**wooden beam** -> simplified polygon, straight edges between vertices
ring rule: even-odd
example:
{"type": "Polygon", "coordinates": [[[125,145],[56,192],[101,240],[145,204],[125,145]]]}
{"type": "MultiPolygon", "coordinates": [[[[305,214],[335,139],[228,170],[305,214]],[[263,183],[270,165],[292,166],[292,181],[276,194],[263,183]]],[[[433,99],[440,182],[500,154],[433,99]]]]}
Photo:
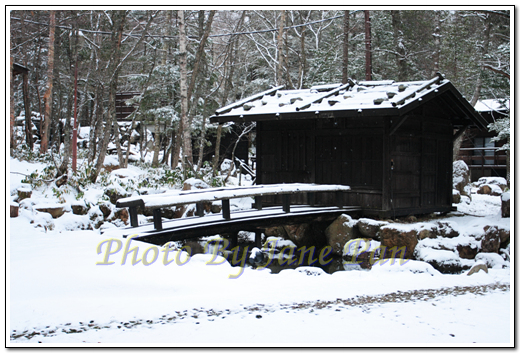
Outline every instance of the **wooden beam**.
{"type": "Polygon", "coordinates": [[[197,203],[196,204],[196,216],[203,217],[204,215],[204,207],[203,203],[199,202],[197,203]]]}
{"type": "Polygon", "coordinates": [[[390,126],[390,129],[389,136],[393,135],[402,124],[408,119],[409,115],[405,115],[403,116],[402,116],[390,126]]]}
{"type": "Polygon", "coordinates": [[[161,230],[163,229],[162,224],[162,213],[161,209],[157,208],[155,209],[153,209],[153,216],[154,226],[155,230],[161,230]]]}
{"type": "Polygon", "coordinates": [[[282,197],[282,207],[284,212],[286,213],[290,213],[290,194],[283,194],[282,197]]]}
{"type": "Polygon", "coordinates": [[[223,217],[225,220],[229,220],[231,219],[230,212],[230,200],[228,199],[223,199],[222,202],[222,211],[223,217]]]}
{"type": "Polygon", "coordinates": [[[130,218],[130,222],[132,227],[138,227],[138,219],[137,210],[137,206],[130,206],[129,209],[130,218]]]}
{"type": "Polygon", "coordinates": [[[255,246],[259,248],[262,246],[261,241],[263,230],[255,230],[255,246]]]}
{"type": "Polygon", "coordinates": [[[258,210],[262,210],[262,196],[255,196],[255,208],[258,210]]]}

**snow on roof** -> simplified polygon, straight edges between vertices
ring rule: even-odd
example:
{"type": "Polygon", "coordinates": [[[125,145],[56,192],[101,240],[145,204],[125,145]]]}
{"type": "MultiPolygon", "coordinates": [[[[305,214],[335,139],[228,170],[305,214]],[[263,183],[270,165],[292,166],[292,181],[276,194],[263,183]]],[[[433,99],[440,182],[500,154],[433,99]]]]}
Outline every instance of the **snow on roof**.
{"type": "Polygon", "coordinates": [[[390,80],[380,81],[365,81],[355,82],[351,80],[346,84],[321,85],[312,87],[308,89],[292,90],[282,90],[282,86],[276,87],[229,105],[216,111],[218,117],[270,114],[276,114],[293,113],[299,111],[303,112],[348,110],[379,109],[385,109],[399,108],[417,100],[431,92],[450,82],[438,74],[435,78],[427,81],[395,82],[390,80]]]}
{"type": "Polygon", "coordinates": [[[475,107],[474,107],[476,111],[481,112],[502,111],[511,109],[510,108],[510,103],[509,99],[488,99],[484,100],[481,100],[476,103],[475,107]]]}

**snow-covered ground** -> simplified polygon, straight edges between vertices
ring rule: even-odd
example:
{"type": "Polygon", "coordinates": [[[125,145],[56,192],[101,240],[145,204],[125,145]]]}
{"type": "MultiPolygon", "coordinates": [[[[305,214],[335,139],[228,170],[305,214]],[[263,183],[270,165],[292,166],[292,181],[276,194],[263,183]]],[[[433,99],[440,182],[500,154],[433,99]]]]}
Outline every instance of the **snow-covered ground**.
{"type": "MultiPolygon", "coordinates": [[[[514,274],[514,267],[494,268],[468,276],[466,271],[458,275],[444,275],[422,262],[410,261],[403,265],[375,265],[372,270],[341,271],[329,274],[315,268],[288,269],[272,275],[268,269],[256,270],[248,266],[236,280],[239,269],[210,254],[187,255],[176,251],[167,252],[151,245],[120,238],[122,248],[105,260],[110,237],[95,230],[71,230],[71,225],[80,224],[83,216],[67,214],[54,221],[54,230],[34,226],[45,221],[37,218],[34,212],[21,208],[19,217],[9,219],[7,238],[7,346],[16,347],[27,345],[91,345],[244,346],[408,346],[513,346],[513,296],[509,286],[514,274]],[[114,261],[110,266],[100,264],[114,261]],[[157,261],[152,260],[157,250],[157,261]],[[128,253],[125,260],[125,245],[128,253]]],[[[511,219],[501,219],[496,199],[479,195],[463,210],[476,216],[450,217],[459,230],[478,228],[490,223],[510,228],[511,219]]],[[[10,160],[11,172],[27,173],[41,166],[10,160]]],[[[19,187],[22,176],[10,173],[10,189],[19,187]]]]}

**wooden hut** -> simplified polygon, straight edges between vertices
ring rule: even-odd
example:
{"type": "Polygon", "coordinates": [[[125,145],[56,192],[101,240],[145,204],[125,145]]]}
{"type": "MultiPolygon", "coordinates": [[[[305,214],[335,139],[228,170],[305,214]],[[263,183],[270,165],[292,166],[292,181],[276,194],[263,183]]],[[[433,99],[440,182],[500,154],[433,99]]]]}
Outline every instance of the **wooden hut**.
{"type": "MultiPolygon", "coordinates": [[[[257,183],[262,184],[303,182],[308,183],[349,185],[352,189],[344,201],[346,205],[361,206],[365,215],[389,217],[436,212],[450,212],[452,205],[452,158],[453,140],[470,125],[485,127],[485,121],[449,81],[438,75],[431,80],[410,82],[370,81],[318,86],[300,90],[282,90],[283,87],[276,87],[217,110],[210,121],[221,123],[230,121],[241,122],[256,121],[257,183]]],[[[314,201],[320,205],[334,204],[333,195],[324,195],[314,201]]],[[[304,204],[309,200],[301,199],[296,202],[304,204]]]]}

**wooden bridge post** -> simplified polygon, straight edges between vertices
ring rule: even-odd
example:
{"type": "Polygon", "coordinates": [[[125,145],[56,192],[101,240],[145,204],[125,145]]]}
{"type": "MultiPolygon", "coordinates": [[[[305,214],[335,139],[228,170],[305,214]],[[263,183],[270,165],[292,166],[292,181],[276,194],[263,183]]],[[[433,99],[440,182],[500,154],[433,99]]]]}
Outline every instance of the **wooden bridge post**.
{"type": "Polygon", "coordinates": [[[162,213],[160,208],[157,208],[153,209],[153,216],[154,226],[155,230],[162,230],[162,213]]]}
{"type": "Polygon", "coordinates": [[[238,232],[234,232],[231,234],[230,249],[236,248],[234,247],[238,246],[238,232]]]}
{"type": "Polygon", "coordinates": [[[228,199],[223,199],[222,202],[222,211],[223,217],[225,220],[229,220],[231,219],[230,212],[230,200],[228,199]]]}
{"type": "Polygon", "coordinates": [[[138,227],[138,222],[137,207],[135,206],[130,206],[129,209],[130,219],[130,223],[132,227],[138,227]]]}
{"type": "Polygon", "coordinates": [[[203,217],[204,215],[204,207],[203,203],[199,202],[197,203],[196,204],[196,213],[195,211],[196,216],[203,217]]]}
{"type": "Polygon", "coordinates": [[[258,210],[262,210],[262,196],[255,196],[255,208],[258,210]]]}
{"type": "Polygon", "coordinates": [[[337,207],[339,208],[343,208],[344,204],[344,196],[343,191],[336,191],[335,194],[335,202],[337,207]]]}
{"type": "Polygon", "coordinates": [[[283,211],[286,213],[290,213],[290,194],[282,194],[282,203],[283,211]]]}

